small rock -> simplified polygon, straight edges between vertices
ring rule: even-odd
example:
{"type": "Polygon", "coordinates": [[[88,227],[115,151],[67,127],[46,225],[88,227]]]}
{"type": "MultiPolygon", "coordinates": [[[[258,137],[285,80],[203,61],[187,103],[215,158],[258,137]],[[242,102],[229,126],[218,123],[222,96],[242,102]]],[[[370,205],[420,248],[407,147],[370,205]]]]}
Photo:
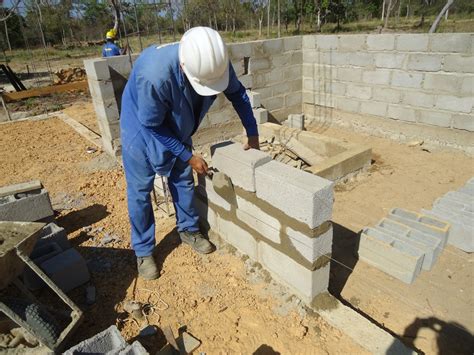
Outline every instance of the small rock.
{"type": "Polygon", "coordinates": [[[101,245],[103,245],[108,244],[116,240],[116,236],[112,235],[108,233],[107,232],[101,240],[101,245]]]}
{"type": "Polygon", "coordinates": [[[97,149],[92,147],[88,147],[86,150],[87,153],[90,154],[97,152],[97,149]]]}
{"type": "Polygon", "coordinates": [[[149,325],[147,326],[141,330],[140,331],[139,336],[142,337],[151,336],[157,334],[157,329],[156,327],[152,325],[149,325]]]}
{"type": "Polygon", "coordinates": [[[410,147],[413,147],[420,146],[424,144],[424,141],[422,140],[418,141],[413,141],[408,143],[409,148],[410,147]]]}
{"type": "Polygon", "coordinates": [[[90,285],[86,287],[86,303],[87,305],[91,305],[95,303],[96,301],[96,290],[95,286],[91,285],[90,285]]]}

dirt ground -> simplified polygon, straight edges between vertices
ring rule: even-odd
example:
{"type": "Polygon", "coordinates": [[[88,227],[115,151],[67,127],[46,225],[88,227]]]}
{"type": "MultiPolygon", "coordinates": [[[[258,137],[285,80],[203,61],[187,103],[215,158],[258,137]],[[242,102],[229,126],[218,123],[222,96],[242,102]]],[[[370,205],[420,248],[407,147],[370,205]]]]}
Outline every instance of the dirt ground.
{"type": "MultiPolygon", "coordinates": [[[[204,343],[197,350],[211,354],[227,352],[267,354],[277,352],[285,354],[316,353],[364,353],[362,349],[344,334],[328,325],[314,313],[305,309],[264,277],[254,277],[254,267],[230,250],[220,250],[208,256],[195,255],[188,247],[180,245],[175,232],[173,219],[162,218],[157,221],[157,258],[162,270],[160,280],[135,282],[135,260],[130,248],[124,177],[120,168],[113,165],[101,151],[90,154],[86,152],[90,144],[59,119],[50,119],[42,121],[0,124],[0,186],[32,179],[40,179],[49,191],[58,214],[56,222],[66,228],[72,243],[89,262],[93,282],[98,292],[96,305],[85,306],[83,286],[70,294],[85,312],[85,320],[71,341],[71,345],[116,323],[127,341],[136,339],[140,327],[128,319],[123,309],[123,301],[134,299],[155,304],[155,312],[149,317],[150,323],[159,326],[169,325],[175,330],[183,326],[204,343]],[[102,240],[106,233],[115,237],[115,241],[103,245],[102,240]]],[[[421,147],[412,148],[386,139],[375,138],[330,127],[323,133],[330,136],[372,145],[375,162],[367,173],[361,174],[346,185],[337,186],[334,210],[334,243],[330,290],[349,305],[400,337],[407,343],[427,353],[472,353],[473,307],[472,257],[450,246],[445,249],[431,272],[424,271],[412,285],[407,285],[357,260],[358,233],[364,226],[373,225],[395,206],[415,210],[429,208],[436,198],[463,185],[474,173],[473,160],[461,153],[442,151],[425,152],[421,147]]],[[[138,340],[153,353],[165,343],[163,333],[138,340]]],[[[85,112],[93,112],[91,105],[83,104],[67,112],[72,117],[78,110],[84,114],[76,119],[86,125],[94,124],[85,112]]]]}

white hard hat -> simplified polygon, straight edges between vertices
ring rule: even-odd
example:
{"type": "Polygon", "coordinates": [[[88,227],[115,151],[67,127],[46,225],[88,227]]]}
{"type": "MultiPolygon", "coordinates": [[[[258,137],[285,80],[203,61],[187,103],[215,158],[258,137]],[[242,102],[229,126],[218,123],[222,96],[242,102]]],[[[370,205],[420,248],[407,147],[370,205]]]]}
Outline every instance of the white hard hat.
{"type": "Polygon", "coordinates": [[[191,85],[198,94],[204,96],[211,96],[222,92],[227,88],[229,80],[229,61],[227,48],[218,32],[208,27],[194,27],[186,32],[181,39],[179,47],[179,56],[180,64],[191,85]]]}

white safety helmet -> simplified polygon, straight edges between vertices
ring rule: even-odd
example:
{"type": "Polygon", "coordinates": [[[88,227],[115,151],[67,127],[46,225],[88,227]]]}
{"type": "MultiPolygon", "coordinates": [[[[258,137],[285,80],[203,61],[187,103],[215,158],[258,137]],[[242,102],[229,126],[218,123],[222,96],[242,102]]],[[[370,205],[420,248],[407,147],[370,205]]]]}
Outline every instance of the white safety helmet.
{"type": "Polygon", "coordinates": [[[206,96],[211,96],[222,92],[227,88],[229,80],[229,61],[227,48],[223,40],[217,31],[207,27],[194,27],[186,32],[181,39],[179,47],[179,59],[181,67],[193,88],[199,95],[206,96]]]}

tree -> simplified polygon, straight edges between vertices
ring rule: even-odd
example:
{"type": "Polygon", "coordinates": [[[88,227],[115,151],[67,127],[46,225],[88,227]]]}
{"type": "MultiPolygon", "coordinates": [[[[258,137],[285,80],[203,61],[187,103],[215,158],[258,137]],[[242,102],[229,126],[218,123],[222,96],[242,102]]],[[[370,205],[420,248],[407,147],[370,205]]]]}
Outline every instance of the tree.
{"type": "Polygon", "coordinates": [[[454,1],[455,0],[448,0],[445,5],[440,12],[433,23],[429,31],[429,33],[433,33],[437,31],[436,30],[444,14],[448,12],[449,8],[453,5],[454,1]]]}

